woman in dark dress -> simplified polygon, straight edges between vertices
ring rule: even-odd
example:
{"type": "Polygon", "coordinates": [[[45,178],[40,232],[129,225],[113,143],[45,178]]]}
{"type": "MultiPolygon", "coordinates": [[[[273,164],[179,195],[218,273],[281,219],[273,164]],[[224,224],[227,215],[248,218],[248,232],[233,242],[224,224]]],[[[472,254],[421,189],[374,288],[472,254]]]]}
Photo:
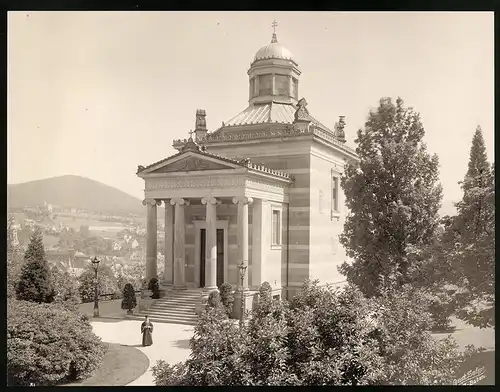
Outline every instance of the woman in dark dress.
{"type": "Polygon", "coordinates": [[[142,340],[142,345],[145,346],[149,346],[153,344],[152,337],[153,328],[153,324],[150,321],[148,316],[146,316],[144,321],[141,326],[142,340]]]}

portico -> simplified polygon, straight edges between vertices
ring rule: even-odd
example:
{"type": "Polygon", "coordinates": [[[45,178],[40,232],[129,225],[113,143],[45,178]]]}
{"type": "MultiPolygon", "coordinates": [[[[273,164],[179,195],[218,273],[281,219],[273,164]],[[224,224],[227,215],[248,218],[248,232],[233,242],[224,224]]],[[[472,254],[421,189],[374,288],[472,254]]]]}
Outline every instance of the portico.
{"type": "Polygon", "coordinates": [[[259,271],[263,271],[262,243],[261,238],[271,234],[261,232],[266,229],[259,222],[265,221],[262,215],[267,212],[262,206],[271,203],[282,205],[288,203],[287,189],[292,180],[288,174],[261,166],[252,165],[249,160],[240,161],[226,158],[207,153],[190,138],[182,150],[177,154],[147,167],[139,167],[138,175],[145,180],[145,199],[143,203],[147,208],[146,277],[148,281],[157,275],[157,207],[163,205],[165,209],[165,268],[163,284],[175,290],[181,290],[190,287],[204,287],[207,292],[214,290],[223,282],[231,283],[239,291],[249,290],[249,273],[245,277],[242,287],[239,279],[234,279],[235,267],[242,262],[253,270],[252,285],[257,287],[261,284],[259,271]],[[252,259],[250,259],[249,246],[253,247],[252,259]],[[255,223],[250,230],[249,217],[255,223]],[[236,237],[230,230],[236,228],[236,237]]]}

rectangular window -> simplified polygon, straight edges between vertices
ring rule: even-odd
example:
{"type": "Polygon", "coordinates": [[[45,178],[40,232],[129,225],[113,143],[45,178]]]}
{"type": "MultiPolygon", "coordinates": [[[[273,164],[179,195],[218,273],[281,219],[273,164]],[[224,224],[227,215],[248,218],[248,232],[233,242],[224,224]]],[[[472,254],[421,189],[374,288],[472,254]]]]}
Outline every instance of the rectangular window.
{"type": "Polygon", "coordinates": [[[272,95],[272,75],[268,74],[270,75],[260,75],[259,78],[259,96],[268,95],[272,95]]]}
{"type": "Polygon", "coordinates": [[[332,212],[338,212],[339,210],[339,204],[338,206],[339,200],[339,179],[337,176],[333,176],[332,179],[332,212]]]}
{"type": "Polygon", "coordinates": [[[255,94],[255,81],[253,77],[251,80],[250,78],[249,90],[250,88],[250,98],[253,98],[255,94]]]}
{"type": "Polygon", "coordinates": [[[279,210],[272,210],[272,245],[280,245],[281,243],[281,231],[280,233],[281,227],[281,214],[279,210]]]}
{"type": "Polygon", "coordinates": [[[276,95],[285,96],[289,97],[289,80],[288,76],[284,75],[275,75],[275,85],[276,95]]]}
{"type": "Polygon", "coordinates": [[[292,97],[296,98],[297,100],[298,96],[298,83],[297,79],[293,78],[292,79],[292,97]]]}

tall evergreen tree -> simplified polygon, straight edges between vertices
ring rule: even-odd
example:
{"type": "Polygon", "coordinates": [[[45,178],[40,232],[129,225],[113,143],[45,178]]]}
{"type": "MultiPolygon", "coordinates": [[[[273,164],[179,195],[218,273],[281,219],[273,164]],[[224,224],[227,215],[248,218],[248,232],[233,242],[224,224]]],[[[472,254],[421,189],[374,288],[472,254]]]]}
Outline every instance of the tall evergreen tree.
{"type": "Polygon", "coordinates": [[[347,165],[341,184],[346,196],[346,204],[350,211],[339,241],[347,248],[347,255],[353,259],[352,265],[345,262],[340,266],[340,272],[344,274],[349,282],[356,284],[366,296],[378,295],[383,279],[394,275],[400,284],[407,283],[411,280],[409,270],[410,259],[406,256],[408,248],[424,246],[432,242],[439,222],[438,213],[442,196],[442,188],[438,181],[438,156],[429,154],[423,141],[425,132],[418,113],[409,108],[405,108],[402,99],[398,98],[395,106],[390,98],[382,98],[377,111],[370,111],[364,130],[359,129],[356,141],[359,163],[347,165]]]}
{"type": "Polygon", "coordinates": [[[22,268],[21,273],[16,289],[16,295],[18,299],[23,300],[40,303],[49,303],[53,301],[56,294],[54,288],[50,273],[50,269],[45,257],[42,232],[37,228],[31,238],[24,256],[25,262],[22,268]]]}
{"type": "Polygon", "coordinates": [[[480,127],[478,127],[472,141],[468,168],[465,178],[462,183],[463,195],[462,200],[456,204],[458,214],[449,220],[443,240],[441,257],[450,265],[449,280],[460,289],[456,297],[457,312],[459,317],[476,326],[484,327],[494,325],[495,264],[495,208],[494,165],[490,166],[487,160],[485,144],[480,127]]]}

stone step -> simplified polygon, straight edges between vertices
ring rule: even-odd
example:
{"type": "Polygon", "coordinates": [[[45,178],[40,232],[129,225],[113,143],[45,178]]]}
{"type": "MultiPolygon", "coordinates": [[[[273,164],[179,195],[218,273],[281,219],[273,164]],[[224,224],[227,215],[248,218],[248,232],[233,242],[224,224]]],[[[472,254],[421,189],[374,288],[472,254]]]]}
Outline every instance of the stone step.
{"type": "Polygon", "coordinates": [[[187,313],[167,312],[160,312],[154,311],[152,312],[148,312],[148,316],[153,316],[151,315],[166,317],[173,317],[189,319],[196,318],[196,313],[187,313]]]}
{"type": "Polygon", "coordinates": [[[192,317],[182,316],[169,315],[157,314],[152,313],[154,314],[148,314],[149,318],[152,319],[171,320],[179,321],[190,322],[196,323],[198,321],[198,317],[196,316],[192,317]]]}
{"type": "Polygon", "coordinates": [[[197,304],[155,304],[149,309],[154,309],[158,308],[163,309],[195,309],[196,305],[197,304]]]}
{"type": "Polygon", "coordinates": [[[196,303],[200,302],[200,298],[195,298],[191,299],[187,298],[166,298],[158,300],[157,299],[156,303],[166,303],[164,302],[173,303],[196,303]]]}
{"type": "MultiPolygon", "coordinates": [[[[170,319],[160,318],[150,317],[150,320],[155,323],[160,323],[177,324],[189,326],[194,326],[198,323],[197,322],[182,320],[170,319]]],[[[129,319],[136,320],[143,320],[145,316],[139,316],[137,315],[131,316],[130,315],[126,317],[129,319]]]]}
{"type": "Polygon", "coordinates": [[[156,309],[149,309],[148,312],[149,315],[154,314],[177,315],[180,316],[192,317],[197,315],[194,310],[186,310],[156,309]]]}

